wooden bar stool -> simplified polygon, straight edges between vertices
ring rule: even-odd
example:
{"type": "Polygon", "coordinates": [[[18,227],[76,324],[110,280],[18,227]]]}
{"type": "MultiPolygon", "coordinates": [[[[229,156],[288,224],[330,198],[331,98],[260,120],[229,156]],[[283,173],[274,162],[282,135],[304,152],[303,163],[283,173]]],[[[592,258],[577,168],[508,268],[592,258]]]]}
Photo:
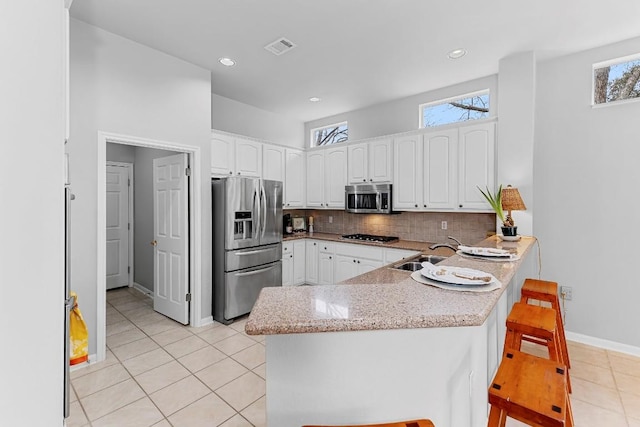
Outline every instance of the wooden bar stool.
{"type": "Polygon", "coordinates": [[[514,350],[510,350],[506,353],[488,390],[489,403],[491,408],[487,427],[505,427],[507,417],[532,425],[546,427],[572,427],[574,424],[569,396],[567,390],[567,371],[565,365],[514,350]]]}
{"type": "Polygon", "coordinates": [[[404,421],[389,423],[378,424],[358,425],[330,426],[310,425],[302,426],[305,427],[435,427],[431,421],[427,419],[418,419],[420,420],[404,421]]]}
{"type": "MultiPolygon", "coordinates": [[[[515,350],[520,351],[522,340],[534,342],[541,345],[545,345],[548,349],[550,359],[566,366],[567,364],[560,348],[561,347],[556,318],[556,313],[553,309],[544,307],[536,306],[519,302],[514,304],[506,322],[507,329],[503,354],[503,358],[509,350],[515,350]]],[[[569,393],[571,391],[571,382],[567,372],[567,381],[569,393]]]]}
{"type": "Polygon", "coordinates": [[[556,312],[556,316],[557,328],[560,339],[561,350],[566,364],[569,368],[571,367],[566,340],[564,331],[564,327],[558,295],[558,286],[557,282],[539,280],[528,278],[524,282],[521,292],[521,298],[520,302],[524,303],[528,303],[530,299],[548,302],[556,312]]]}

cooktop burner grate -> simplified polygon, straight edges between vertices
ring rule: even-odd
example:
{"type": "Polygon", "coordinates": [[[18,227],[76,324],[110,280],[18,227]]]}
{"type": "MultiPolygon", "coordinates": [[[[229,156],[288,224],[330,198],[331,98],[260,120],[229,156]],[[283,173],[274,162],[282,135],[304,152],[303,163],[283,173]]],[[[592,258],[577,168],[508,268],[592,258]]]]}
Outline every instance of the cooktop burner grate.
{"type": "Polygon", "coordinates": [[[385,243],[392,242],[399,240],[399,238],[394,236],[383,236],[364,234],[351,234],[341,236],[346,239],[377,242],[385,243]]]}

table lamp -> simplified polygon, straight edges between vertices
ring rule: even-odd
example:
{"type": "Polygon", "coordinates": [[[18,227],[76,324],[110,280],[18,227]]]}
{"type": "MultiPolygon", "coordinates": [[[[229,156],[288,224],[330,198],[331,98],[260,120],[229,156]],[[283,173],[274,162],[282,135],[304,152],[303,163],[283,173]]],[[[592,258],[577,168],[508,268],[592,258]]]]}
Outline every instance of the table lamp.
{"type": "Polygon", "coordinates": [[[518,189],[508,185],[507,187],[502,189],[501,193],[502,209],[508,212],[504,222],[505,227],[502,227],[503,235],[506,236],[517,236],[517,228],[511,214],[512,210],[526,210],[526,207],[519,193],[518,189]]]}

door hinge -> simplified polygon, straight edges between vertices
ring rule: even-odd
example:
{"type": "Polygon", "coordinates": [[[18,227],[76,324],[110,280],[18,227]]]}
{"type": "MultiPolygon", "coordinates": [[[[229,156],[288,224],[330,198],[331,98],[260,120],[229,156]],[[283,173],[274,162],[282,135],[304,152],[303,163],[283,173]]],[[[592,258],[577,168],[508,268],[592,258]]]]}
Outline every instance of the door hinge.
{"type": "Polygon", "coordinates": [[[127,269],[128,274],[130,274],[130,266],[128,266],[127,269]]]}
{"type": "Polygon", "coordinates": [[[191,293],[187,293],[189,294],[186,294],[186,301],[189,302],[191,301],[191,293]]]}
{"type": "Polygon", "coordinates": [[[131,186],[131,181],[132,180],[128,179],[128,186],[131,186]]]}
{"type": "Polygon", "coordinates": [[[191,176],[191,171],[190,167],[187,167],[185,170],[186,177],[187,176],[191,176]]]}
{"type": "Polygon", "coordinates": [[[130,230],[130,225],[132,224],[128,223],[128,230],[130,230]]]}

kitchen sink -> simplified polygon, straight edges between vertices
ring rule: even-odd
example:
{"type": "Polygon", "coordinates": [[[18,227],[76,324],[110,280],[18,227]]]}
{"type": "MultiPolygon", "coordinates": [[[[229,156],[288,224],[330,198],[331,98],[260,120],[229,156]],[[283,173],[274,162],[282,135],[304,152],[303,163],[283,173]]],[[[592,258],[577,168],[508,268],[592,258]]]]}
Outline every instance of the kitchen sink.
{"type": "Polygon", "coordinates": [[[422,269],[422,262],[429,262],[433,264],[436,264],[448,258],[444,256],[432,255],[423,255],[413,261],[404,262],[404,263],[396,265],[392,268],[396,269],[408,271],[417,271],[422,269]]]}

